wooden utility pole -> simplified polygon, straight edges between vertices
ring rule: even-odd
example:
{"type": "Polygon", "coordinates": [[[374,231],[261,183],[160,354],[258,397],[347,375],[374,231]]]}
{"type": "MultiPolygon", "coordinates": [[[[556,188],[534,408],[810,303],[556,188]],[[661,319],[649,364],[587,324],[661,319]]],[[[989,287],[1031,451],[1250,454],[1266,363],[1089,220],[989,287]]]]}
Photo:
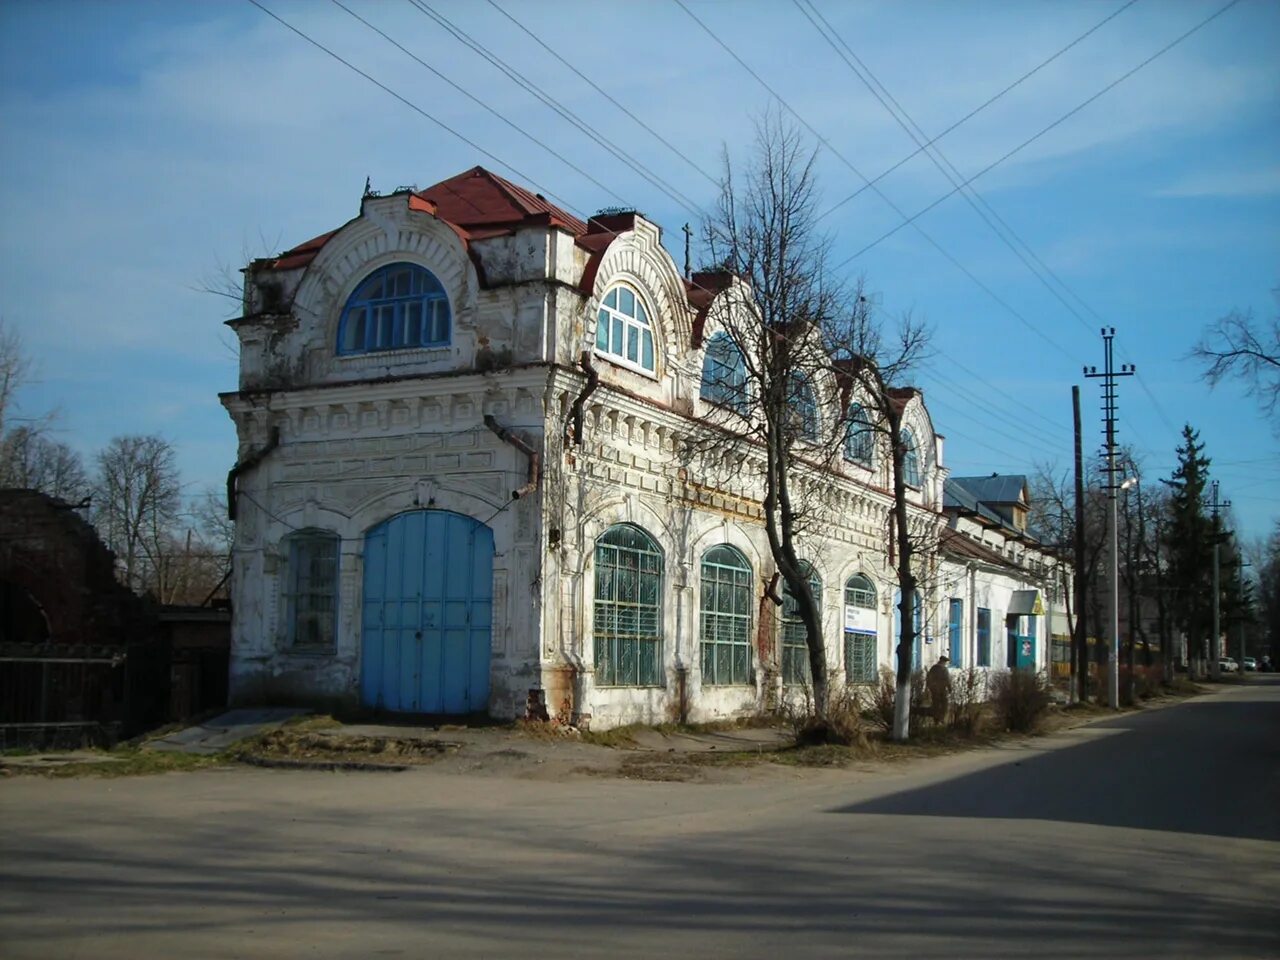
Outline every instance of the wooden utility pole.
{"type": "Polygon", "coordinates": [[[1072,658],[1074,678],[1079,702],[1086,702],[1088,694],[1088,656],[1085,623],[1086,581],[1085,572],[1084,509],[1084,489],[1080,389],[1078,385],[1072,385],[1072,394],[1074,434],[1075,523],[1074,528],[1074,586],[1076,613],[1074,628],[1072,658]]]}

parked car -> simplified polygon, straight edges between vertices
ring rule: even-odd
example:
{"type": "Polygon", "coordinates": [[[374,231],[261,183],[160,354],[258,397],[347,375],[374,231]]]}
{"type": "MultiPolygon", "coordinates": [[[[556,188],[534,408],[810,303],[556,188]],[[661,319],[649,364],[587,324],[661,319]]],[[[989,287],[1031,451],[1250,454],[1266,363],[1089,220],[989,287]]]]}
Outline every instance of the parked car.
{"type": "Polygon", "coordinates": [[[1243,670],[1251,672],[1257,670],[1257,660],[1253,657],[1244,657],[1242,663],[1243,670]]]}
{"type": "Polygon", "coordinates": [[[1239,665],[1232,657],[1222,657],[1219,661],[1219,668],[1220,672],[1229,673],[1239,671],[1239,665]]]}

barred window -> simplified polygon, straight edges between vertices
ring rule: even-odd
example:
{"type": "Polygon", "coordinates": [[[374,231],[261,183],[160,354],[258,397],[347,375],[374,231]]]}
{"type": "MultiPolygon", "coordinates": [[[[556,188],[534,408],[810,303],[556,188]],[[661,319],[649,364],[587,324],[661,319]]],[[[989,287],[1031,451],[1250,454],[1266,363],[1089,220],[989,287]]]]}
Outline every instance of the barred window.
{"type": "Polygon", "coordinates": [[[336,601],[339,536],[325,531],[302,531],[288,538],[288,565],[285,594],[287,641],[291,646],[308,647],[332,647],[334,643],[337,605],[336,601]]]}
{"type": "Polygon", "coordinates": [[[661,591],[663,559],[659,546],[645,531],[631,524],[619,524],[610,528],[597,540],[595,554],[594,634],[596,682],[601,685],[634,686],[662,686],[662,630],[661,591]]]}
{"type": "Polygon", "coordinates": [[[855,403],[850,409],[847,420],[845,444],[845,458],[867,468],[873,466],[874,454],[874,429],[865,408],[855,403]]]}
{"type": "Polygon", "coordinates": [[[977,635],[976,639],[977,647],[977,667],[991,667],[991,611],[987,608],[977,608],[977,635]]]}
{"type": "Polygon", "coordinates": [[[796,436],[810,442],[817,442],[819,433],[819,423],[817,403],[813,387],[804,373],[796,371],[791,374],[788,383],[788,400],[791,412],[791,425],[796,436]]]}
{"type": "Polygon", "coordinates": [[[718,545],[704,553],[701,568],[701,595],[700,618],[702,682],[709,685],[746,684],[753,682],[750,637],[752,596],[750,564],[739,551],[729,545],[718,545]]]}
{"type": "Polygon", "coordinates": [[[903,448],[903,473],[905,485],[915,487],[921,486],[921,477],[919,455],[915,439],[909,429],[902,429],[900,437],[903,448]]]}
{"type": "Polygon", "coordinates": [[[875,626],[876,593],[873,582],[865,575],[855,575],[846,582],[844,592],[845,606],[857,608],[854,612],[865,611],[869,613],[859,615],[852,627],[846,610],[845,649],[846,679],[848,683],[875,683],[877,679],[878,658],[877,653],[878,639],[875,626]]]}
{"type": "Polygon", "coordinates": [[[747,386],[745,364],[742,353],[729,335],[721,331],[710,338],[705,353],[700,391],[701,399],[744,413],[747,406],[747,386]]]}
{"type": "MultiPolygon", "coordinates": [[[[799,604],[788,589],[784,589],[781,623],[781,665],[783,682],[789,684],[809,683],[811,679],[806,629],[799,612],[799,604]]],[[[802,561],[801,566],[805,572],[816,604],[821,613],[822,583],[810,564],[802,561]]]]}
{"type": "Polygon", "coordinates": [[[352,294],[346,303],[339,325],[338,352],[345,355],[399,349],[448,346],[451,336],[451,313],[447,295],[438,279],[426,269],[410,263],[394,263],[378,269],[369,275],[352,294]]]}

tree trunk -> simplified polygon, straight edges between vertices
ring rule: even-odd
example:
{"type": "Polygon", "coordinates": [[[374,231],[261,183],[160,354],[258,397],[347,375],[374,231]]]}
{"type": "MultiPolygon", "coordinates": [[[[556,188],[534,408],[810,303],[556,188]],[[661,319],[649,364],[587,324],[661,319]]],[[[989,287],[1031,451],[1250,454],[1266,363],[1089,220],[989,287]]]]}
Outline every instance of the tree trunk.
{"type": "Polygon", "coordinates": [[[903,475],[904,451],[901,440],[901,418],[891,400],[887,405],[890,426],[893,467],[894,508],[898,582],[901,596],[899,607],[899,642],[896,652],[896,680],[892,740],[905,742],[910,736],[911,658],[914,641],[914,612],[916,581],[911,565],[913,550],[909,532],[905,479],[903,475]]]}

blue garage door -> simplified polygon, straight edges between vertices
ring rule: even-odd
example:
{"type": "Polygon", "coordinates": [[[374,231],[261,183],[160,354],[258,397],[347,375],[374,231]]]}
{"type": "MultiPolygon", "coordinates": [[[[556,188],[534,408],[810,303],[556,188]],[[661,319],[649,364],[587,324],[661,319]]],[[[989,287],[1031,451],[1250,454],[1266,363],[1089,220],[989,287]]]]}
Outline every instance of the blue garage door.
{"type": "Polygon", "coordinates": [[[370,529],[365,537],[362,630],[361,700],[364,705],[391,712],[461,714],[485,710],[488,706],[492,615],[493,539],[491,529],[470,518],[446,511],[427,510],[400,514],[370,529]]]}

